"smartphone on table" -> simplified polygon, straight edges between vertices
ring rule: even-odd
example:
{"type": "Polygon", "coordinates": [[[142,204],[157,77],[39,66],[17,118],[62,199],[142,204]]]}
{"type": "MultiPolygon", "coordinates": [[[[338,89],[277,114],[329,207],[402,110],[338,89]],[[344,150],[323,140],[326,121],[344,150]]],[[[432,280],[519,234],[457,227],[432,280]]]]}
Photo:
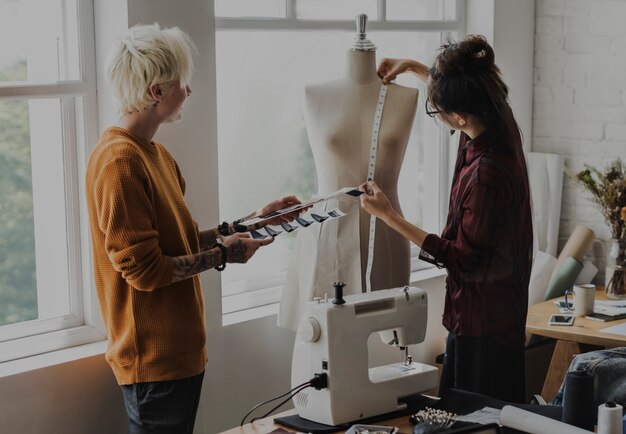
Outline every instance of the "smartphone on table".
{"type": "Polygon", "coordinates": [[[549,319],[548,324],[551,325],[556,325],[569,326],[573,325],[574,321],[574,316],[571,314],[553,314],[549,319]]]}

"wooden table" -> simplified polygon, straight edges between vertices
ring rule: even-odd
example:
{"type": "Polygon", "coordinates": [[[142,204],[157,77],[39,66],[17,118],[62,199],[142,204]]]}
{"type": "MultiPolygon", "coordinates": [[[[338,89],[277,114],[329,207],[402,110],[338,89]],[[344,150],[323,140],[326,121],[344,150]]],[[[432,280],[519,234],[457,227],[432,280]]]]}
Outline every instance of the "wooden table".
{"type": "MultiPolygon", "coordinates": [[[[551,400],[556,394],[563,380],[574,355],[601,348],[610,348],[622,346],[626,346],[626,336],[606,333],[599,330],[604,328],[626,322],[626,319],[616,321],[604,322],[580,317],[576,318],[573,326],[554,326],[548,325],[548,320],[551,315],[559,312],[553,299],[529,306],[526,328],[527,333],[553,338],[557,340],[541,394],[544,399],[551,400]]],[[[599,287],[596,291],[596,300],[606,300],[605,292],[603,287],[599,287]]]]}
{"type": "MultiPolygon", "coordinates": [[[[297,431],[277,425],[273,423],[273,418],[295,414],[295,409],[260,420],[256,421],[252,424],[247,424],[242,427],[234,428],[230,430],[226,431],[220,434],[267,434],[278,428],[281,428],[287,432],[296,433],[297,431]]],[[[399,427],[399,434],[412,434],[413,427],[408,420],[409,416],[404,416],[402,417],[375,423],[378,425],[384,425],[399,427]]]]}

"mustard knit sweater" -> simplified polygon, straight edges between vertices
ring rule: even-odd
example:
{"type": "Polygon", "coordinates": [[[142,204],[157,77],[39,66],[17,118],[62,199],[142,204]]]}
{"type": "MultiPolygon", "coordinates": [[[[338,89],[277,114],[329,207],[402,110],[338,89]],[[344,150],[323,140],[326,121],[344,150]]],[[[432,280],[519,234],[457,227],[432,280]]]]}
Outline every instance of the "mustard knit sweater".
{"type": "Polygon", "coordinates": [[[203,297],[198,276],[171,284],[174,266],[171,257],[191,254],[199,252],[198,229],[184,201],[185,183],[174,159],[161,144],[153,142],[146,144],[138,141],[122,128],[113,127],[105,131],[90,156],[86,173],[86,191],[92,241],[95,282],[101,310],[108,336],[108,347],[106,357],[120,385],[144,382],[182,379],[201,373],[207,360],[203,297]]]}

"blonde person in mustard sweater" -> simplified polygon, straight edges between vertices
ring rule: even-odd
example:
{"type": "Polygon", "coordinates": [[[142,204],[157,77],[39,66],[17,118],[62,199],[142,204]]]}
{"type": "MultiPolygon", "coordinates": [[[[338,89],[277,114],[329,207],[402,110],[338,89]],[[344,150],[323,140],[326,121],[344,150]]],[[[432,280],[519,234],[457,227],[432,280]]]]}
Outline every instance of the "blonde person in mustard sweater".
{"type": "MultiPolygon", "coordinates": [[[[262,246],[271,243],[272,239],[256,240],[234,232],[232,224],[200,232],[184,201],[185,182],[175,160],[162,144],[152,141],[161,124],[180,121],[182,108],[191,91],[189,85],[193,69],[192,58],[195,48],[187,35],[177,28],[161,28],[155,25],[134,27],[115,45],[109,57],[107,73],[121,107],[121,117],[116,125],[106,129],[90,156],[86,176],[86,187],[97,293],[108,336],[107,359],[121,388],[129,421],[129,433],[192,433],[207,359],[203,298],[198,273],[215,268],[221,271],[227,262],[244,263],[262,246]]],[[[276,200],[250,216],[261,215],[300,201],[293,195],[276,200]]]]}

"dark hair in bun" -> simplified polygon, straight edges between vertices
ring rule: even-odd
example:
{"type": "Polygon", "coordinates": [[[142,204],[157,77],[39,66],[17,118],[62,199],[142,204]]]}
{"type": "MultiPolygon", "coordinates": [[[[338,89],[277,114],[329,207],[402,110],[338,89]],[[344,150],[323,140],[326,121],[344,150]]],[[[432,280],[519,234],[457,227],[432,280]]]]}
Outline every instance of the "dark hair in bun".
{"type": "Polygon", "coordinates": [[[495,64],[495,55],[493,49],[488,43],[485,37],[481,35],[469,35],[462,41],[458,43],[450,43],[443,46],[441,52],[436,60],[435,69],[443,75],[452,74],[461,74],[472,71],[476,69],[492,70],[494,73],[499,74],[499,70],[495,64]]]}
{"type": "Polygon", "coordinates": [[[500,137],[504,138],[510,134],[520,134],[508,102],[508,88],[502,79],[500,70],[495,63],[495,53],[483,35],[469,35],[459,42],[451,42],[443,46],[430,71],[430,77],[427,90],[430,104],[444,113],[464,113],[474,116],[484,125],[489,128],[497,128],[500,137]]]}

